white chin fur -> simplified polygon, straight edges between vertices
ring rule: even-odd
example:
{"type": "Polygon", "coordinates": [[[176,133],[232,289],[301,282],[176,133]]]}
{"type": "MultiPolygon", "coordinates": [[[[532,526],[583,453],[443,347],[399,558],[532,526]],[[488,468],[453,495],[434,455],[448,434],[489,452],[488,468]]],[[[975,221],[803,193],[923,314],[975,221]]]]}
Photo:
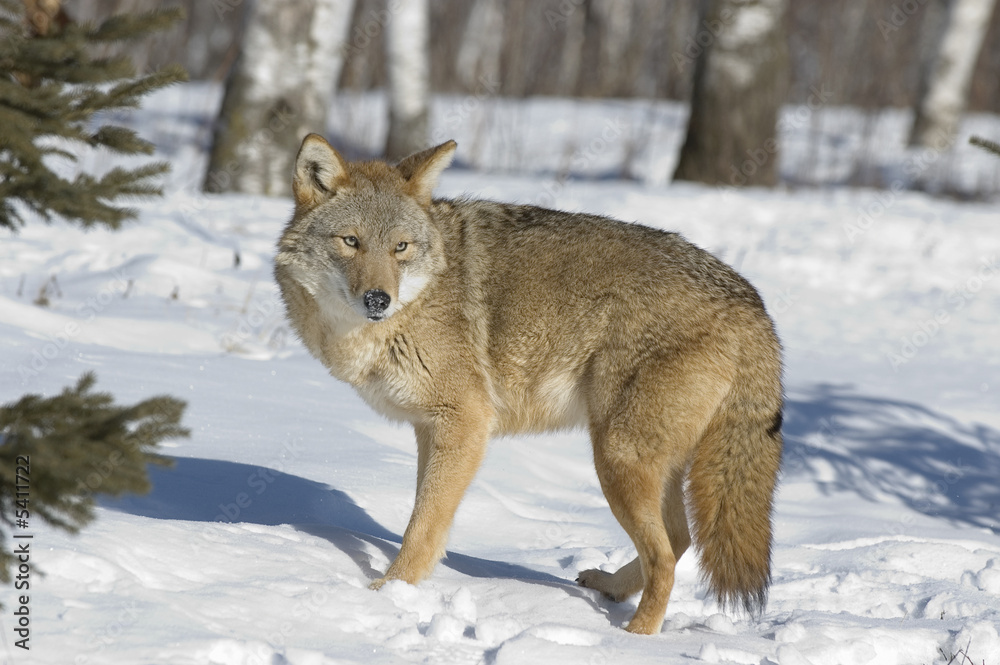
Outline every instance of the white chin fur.
{"type": "MultiPolygon", "coordinates": [[[[403,274],[400,281],[398,292],[398,302],[400,305],[408,303],[417,298],[426,286],[428,282],[428,278],[422,275],[418,276],[417,275],[403,274]]],[[[394,309],[390,307],[390,312],[394,309]]]]}
{"type": "Polygon", "coordinates": [[[332,275],[324,282],[318,283],[303,272],[298,275],[300,283],[314,296],[329,319],[343,319],[348,309],[366,322],[375,323],[386,320],[399,311],[402,306],[417,298],[429,282],[426,276],[403,275],[400,281],[397,299],[392,302],[379,319],[373,320],[369,318],[367,310],[360,299],[351,297],[344,286],[332,275]]]}
{"type": "Polygon", "coordinates": [[[379,319],[373,320],[368,318],[363,306],[360,302],[356,305],[369,322],[375,322],[384,321],[399,311],[403,306],[417,298],[426,286],[428,282],[428,278],[424,276],[417,276],[405,274],[401,277],[396,298],[385,311],[379,319]]]}

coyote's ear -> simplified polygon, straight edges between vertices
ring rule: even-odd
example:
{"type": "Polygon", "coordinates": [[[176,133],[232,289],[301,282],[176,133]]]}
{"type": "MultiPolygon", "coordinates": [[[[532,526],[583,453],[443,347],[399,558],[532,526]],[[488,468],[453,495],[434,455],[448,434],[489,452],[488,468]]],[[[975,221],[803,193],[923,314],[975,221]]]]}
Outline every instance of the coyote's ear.
{"type": "Polygon", "coordinates": [[[293,180],[293,191],[297,207],[304,209],[311,209],[333,194],[337,188],[347,183],[349,179],[345,160],[322,136],[312,133],[305,137],[296,158],[293,180]]]}
{"type": "Polygon", "coordinates": [[[430,205],[433,191],[436,185],[441,172],[451,164],[457,145],[453,139],[435,147],[416,153],[405,158],[396,167],[407,181],[406,188],[408,193],[422,205],[430,205]]]}

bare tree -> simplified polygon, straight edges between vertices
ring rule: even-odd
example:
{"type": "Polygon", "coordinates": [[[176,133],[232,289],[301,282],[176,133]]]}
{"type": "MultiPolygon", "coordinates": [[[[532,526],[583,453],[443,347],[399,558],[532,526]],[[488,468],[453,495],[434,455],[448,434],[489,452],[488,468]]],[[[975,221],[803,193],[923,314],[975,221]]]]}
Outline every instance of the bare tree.
{"type": "Polygon", "coordinates": [[[325,132],[326,113],[343,61],[344,48],[352,15],[353,0],[300,0],[292,4],[273,0],[257,0],[249,10],[240,54],[228,81],[216,128],[204,188],[213,192],[231,191],[267,195],[290,195],[290,176],[296,151],[303,136],[310,132],[325,132]]]}
{"type": "Polygon", "coordinates": [[[429,55],[429,9],[427,0],[396,0],[389,7],[393,14],[388,22],[386,38],[389,81],[389,128],[385,151],[386,158],[399,159],[427,147],[428,137],[430,60],[429,55]]]}
{"type": "Polygon", "coordinates": [[[787,54],[785,31],[786,0],[713,0],[699,25],[694,44],[706,44],[696,58],[690,118],[675,178],[712,184],[773,186],[777,181],[778,142],[776,132],[778,114],[785,95],[787,80],[787,54]]]}
{"type": "Polygon", "coordinates": [[[953,0],[946,24],[941,35],[938,49],[922,84],[915,108],[915,116],[910,136],[910,145],[943,150],[954,144],[962,114],[966,108],[976,62],[993,12],[996,6],[996,0],[953,0]]]}
{"type": "Polygon", "coordinates": [[[590,8],[591,0],[584,0],[575,7],[571,3],[569,11],[564,12],[562,31],[564,35],[560,56],[558,61],[557,94],[571,96],[578,94],[580,85],[581,71],[585,54],[587,19],[590,8]]]}
{"type": "Polygon", "coordinates": [[[596,76],[587,77],[593,81],[591,86],[581,86],[580,92],[602,96],[623,96],[628,94],[637,77],[638,65],[644,48],[651,40],[644,33],[646,26],[635,21],[637,9],[645,13],[649,6],[646,2],[640,5],[634,0],[596,0],[592,5],[599,45],[597,56],[596,76]]]}
{"type": "Polygon", "coordinates": [[[460,81],[467,90],[474,91],[482,87],[484,80],[492,86],[499,80],[505,26],[502,0],[475,0],[466,27],[463,33],[457,57],[456,72],[460,81]]]}

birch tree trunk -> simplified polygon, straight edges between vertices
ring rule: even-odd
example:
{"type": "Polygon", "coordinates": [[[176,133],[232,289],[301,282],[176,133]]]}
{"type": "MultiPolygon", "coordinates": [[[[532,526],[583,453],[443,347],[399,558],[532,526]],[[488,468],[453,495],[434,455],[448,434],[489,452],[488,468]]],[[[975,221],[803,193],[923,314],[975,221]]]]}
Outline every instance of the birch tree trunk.
{"type": "Polygon", "coordinates": [[[686,137],[675,174],[675,179],[734,186],[773,186],[777,180],[778,147],[777,128],[778,114],[786,93],[788,70],[785,25],[786,0],[712,0],[693,41],[701,50],[696,54],[691,110],[686,137]]]}
{"type": "Polygon", "coordinates": [[[463,34],[457,58],[456,67],[459,80],[468,91],[475,92],[483,88],[485,80],[491,88],[499,81],[505,28],[502,0],[476,0],[471,10],[467,26],[463,34]]]}
{"type": "Polygon", "coordinates": [[[392,15],[388,23],[386,37],[389,90],[389,128],[385,151],[387,159],[399,159],[427,147],[429,108],[429,8],[427,0],[397,0],[391,7],[392,15]]]}
{"type": "Polygon", "coordinates": [[[996,6],[996,0],[953,0],[947,22],[940,40],[940,45],[916,104],[914,121],[909,140],[910,145],[936,149],[940,151],[947,150],[955,142],[961,117],[967,104],[975,64],[981,49],[991,16],[996,6]]]}
{"type": "Polygon", "coordinates": [[[293,161],[303,136],[311,132],[325,133],[326,114],[343,62],[344,49],[352,16],[353,0],[298,0],[292,3],[275,0],[257,0],[249,9],[240,55],[228,80],[219,117],[216,124],[204,190],[212,192],[237,192],[267,195],[289,196],[293,161]]]}

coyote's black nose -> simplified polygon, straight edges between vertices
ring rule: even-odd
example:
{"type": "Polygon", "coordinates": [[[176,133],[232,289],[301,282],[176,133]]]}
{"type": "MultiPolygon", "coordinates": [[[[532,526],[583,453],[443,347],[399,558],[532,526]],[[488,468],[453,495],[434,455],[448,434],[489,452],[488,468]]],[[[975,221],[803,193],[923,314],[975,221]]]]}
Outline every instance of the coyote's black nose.
{"type": "Polygon", "coordinates": [[[378,289],[371,289],[363,294],[363,300],[370,318],[380,318],[382,313],[389,307],[392,298],[385,291],[378,289]]]}

